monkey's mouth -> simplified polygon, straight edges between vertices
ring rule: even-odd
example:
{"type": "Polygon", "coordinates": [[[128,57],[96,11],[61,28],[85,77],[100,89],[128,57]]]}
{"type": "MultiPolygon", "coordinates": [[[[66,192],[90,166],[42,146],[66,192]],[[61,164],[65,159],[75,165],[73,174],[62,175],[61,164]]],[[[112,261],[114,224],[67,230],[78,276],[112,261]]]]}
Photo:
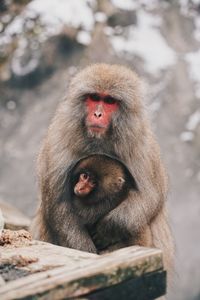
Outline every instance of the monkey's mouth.
{"type": "Polygon", "coordinates": [[[102,134],[105,133],[107,128],[99,125],[92,125],[88,126],[89,131],[91,131],[93,133],[98,133],[102,134]]]}

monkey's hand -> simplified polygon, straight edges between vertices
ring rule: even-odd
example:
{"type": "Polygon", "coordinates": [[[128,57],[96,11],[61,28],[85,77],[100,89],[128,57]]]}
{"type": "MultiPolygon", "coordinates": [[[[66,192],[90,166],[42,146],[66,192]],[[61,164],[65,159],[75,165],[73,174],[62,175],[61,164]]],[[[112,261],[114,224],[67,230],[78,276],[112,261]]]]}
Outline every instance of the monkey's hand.
{"type": "Polygon", "coordinates": [[[57,235],[57,243],[61,246],[68,247],[79,250],[93,253],[97,253],[97,250],[88,231],[84,225],[82,225],[79,219],[72,209],[70,203],[66,201],[56,205],[56,210],[55,208],[50,211],[54,212],[56,211],[56,215],[55,213],[49,216],[49,219],[52,220],[54,225],[53,230],[57,235]],[[68,218],[65,218],[67,214],[68,218]]]}
{"type": "MultiPolygon", "coordinates": [[[[62,244],[60,245],[83,251],[93,253],[97,253],[97,250],[91,238],[86,229],[87,228],[81,227],[77,222],[76,224],[74,223],[72,228],[68,228],[67,239],[62,239],[62,244]],[[66,241],[66,245],[65,243],[66,241]]],[[[65,238],[66,238],[66,233],[63,234],[65,234],[65,238]]]]}
{"type": "Polygon", "coordinates": [[[94,244],[94,243],[86,230],[77,226],[77,228],[76,229],[74,225],[74,228],[68,230],[67,239],[66,238],[66,233],[61,236],[61,232],[60,231],[60,236],[61,240],[59,240],[59,244],[63,246],[64,246],[79,250],[92,253],[97,253],[97,250],[94,244]],[[69,232],[70,230],[75,234],[71,235],[69,232]]]}
{"type": "Polygon", "coordinates": [[[109,240],[104,234],[104,236],[100,234],[97,233],[99,232],[94,232],[92,235],[92,239],[95,245],[99,252],[100,251],[106,249],[110,244],[111,240],[110,242],[109,240]]]}
{"type": "Polygon", "coordinates": [[[118,229],[119,229],[117,224],[113,227],[109,227],[109,226],[106,219],[104,218],[103,220],[99,221],[96,225],[90,232],[92,239],[98,251],[101,251],[107,249],[107,248],[120,242],[123,240],[121,233],[120,235],[118,229]]]}

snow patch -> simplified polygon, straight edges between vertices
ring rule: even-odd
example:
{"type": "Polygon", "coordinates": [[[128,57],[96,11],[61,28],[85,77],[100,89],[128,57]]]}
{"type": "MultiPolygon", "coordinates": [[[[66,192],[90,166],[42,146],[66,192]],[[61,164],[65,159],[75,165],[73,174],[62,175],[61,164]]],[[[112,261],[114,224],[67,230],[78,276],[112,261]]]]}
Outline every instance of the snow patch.
{"type": "Polygon", "coordinates": [[[77,35],[76,40],[81,44],[85,45],[89,45],[91,41],[91,37],[90,33],[89,33],[86,31],[79,31],[77,35]]]}
{"type": "Polygon", "coordinates": [[[16,102],[15,102],[11,100],[9,100],[6,105],[9,111],[10,110],[15,110],[16,108],[16,102]]]}
{"type": "Polygon", "coordinates": [[[195,15],[194,22],[195,28],[194,32],[194,36],[197,41],[200,41],[200,18],[198,14],[196,17],[195,15]]]}
{"type": "Polygon", "coordinates": [[[15,76],[25,76],[36,70],[39,64],[40,55],[40,51],[36,51],[40,44],[46,41],[50,37],[61,33],[65,26],[72,27],[78,29],[77,40],[80,44],[88,45],[91,41],[91,32],[94,28],[95,20],[93,10],[96,4],[96,0],[81,0],[77,1],[71,0],[32,0],[24,9],[21,13],[14,18],[5,28],[4,32],[0,32],[0,38],[1,50],[3,53],[7,53],[9,49],[9,45],[13,43],[13,36],[17,37],[16,49],[11,59],[11,69],[15,76]]]}
{"type": "Polygon", "coordinates": [[[179,0],[180,10],[183,15],[187,17],[191,17],[193,19],[195,27],[194,32],[193,30],[194,38],[199,41],[200,41],[200,25],[199,8],[199,4],[200,4],[199,0],[179,0]]]}
{"type": "Polygon", "coordinates": [[[196,110],[198,111],[195,112],[191,115],[190,116],[187,122],[185,127],[187,131],[181,133],[180,138],[182,141],[187,142],[192,141],[194,138],[194,132],[199,124],[200,124],[200,111],[196,110]]]}
{"type": "Polygon", "coordinates": [[[11,68],[13,72],[14,75],[19,76],[24,76],[33,72],[37,69],[39,62],[39,52],[37,51],[31,52],[33,51],[30,51],[31,42],[24,38],[19,39],[19,44],[12,57],[11,62],[11,68]],[[29,49],[29,51],[26,50],[29,49]]]}
{"type": "Polygon", "coordinates": [[[22,16],[20,16],[22,15],[18,16],[6,27],[5,32],[8,36],[11,36],[16,34],[16,35],[21,33],[23,30],[24,24],[24,20],[22,16]]]}
{"type": "Polygon", "coordinates": [[[95,21],[101,23],[102,23],[106,22],[107,18],[106,14],[102,12],[96,12],[94,16],[95,17],[95,21]]]}
{"type": "Polygon", "coordinates": [[[111,43],[115,51],[120,54],[129,54],[136,55],[142,58],[144,61],[147,72],[155,75],[155,76],[159,75],[160,71],[164,70],[176,63],[176,55],[174,51],[167,45],[166,41],[160,32],[158,26],[162,25],[161,24],[161,19],[156,16],[141,10],[137,14],[138,19],[138,23],[137,27],[132,25],[127,27],[122,36],[111,35],[110,37],[111,43]]]}
{"type": "Polygon", "coordinates": [[[189,73],[190,77],[195,83],[196,84],[195,91],[197,97],[200,98],[200,50],[196,51],[198,52],[194,52],[186,54],[185,57],[186,60],[189,64],[189,73]]]}
{"type": "Polygon", "coordinates": [[[190,116],[188,121],[186,125],[187,130],[194,131],[200,123],[200,111],[197,111],[190,116]]]}
{"type": "Polygon", "coordinates": [[[62,30],[63,26],[68,26],[82,30],[90,32],[93,30],[95,22],[92,6],[93,8],[96,4],[96,0],[79,1],[69,0],[59,0],[59,4],[57,0],[34,0],[29,3],[21,14],[15,17],[13,21],[7,26],[4,32],[0,36],[1,43],[7,40],[14,35],[18,35],[19,36],[24,33],[25,29],[30,29],[34,27],[34,22],[38,17],[41,27],[37,31],[38,39],[42,42],[50,36],[56,35],[62,30]]]}
{"type": "Polygon", "coordinates": [[[92,4],[96,1],[89,1],[59,0],[59,4],[57,0],[34,0],[28,5],[27,9],[32,11],[38,14],[45,25],[49,25],[58,26],[65,24],[75,28],[81,27],[86,30],[92,30],[94,25],[94,19],[92,11],[88,4],[92,4]]]}
{"type": "Polygon", "coordinates": [[[137,8],[138,7],[136,1],[132,0],[111,0],[112,4],[116,7],[123,10],[133,10],[137,8]]]}
{"type": "Polygon", "coordinates": [[[187,16],[190,15],[194,15],[195,11],[194,10],[195,6],[196,8],[199,4],[199,0],[179,0],[179,2],[181,13],[187,16]]]}
{"type": "Polygon", "coordinates": [[[141,8],[139,7],[144,7],[148,9],[156,9],[154,8],[158,7],[160,1],[158,0],[139,0],[141,1],[133,0],[111,0],[112,4],[116,7],[123,10],[133,10],[141,8]]]}
{"type": "Polygon", "coordinates": [[[181,141],[186,142],[192,141],[194,137],[194,133],[189,131],[184,131],[186,132],[182,132],[180,136],[181,141]]]}

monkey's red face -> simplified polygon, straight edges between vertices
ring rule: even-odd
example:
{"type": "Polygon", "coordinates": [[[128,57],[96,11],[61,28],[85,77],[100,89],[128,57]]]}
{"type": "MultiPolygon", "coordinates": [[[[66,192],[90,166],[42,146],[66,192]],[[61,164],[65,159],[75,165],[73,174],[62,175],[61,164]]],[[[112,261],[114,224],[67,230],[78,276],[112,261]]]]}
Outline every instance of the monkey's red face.
{"type": "Polygon", "coordinates": [[[86,119],[86,123],[87,129],[89,134],[100,136],[106,133],[111,124],[113,116],[118,110],[119,109],[119,105],[117,101],[112,97],[108,95],[100,94],[92,94],[88,96],[87,95],[86,104],[86,113],[87,111],[86,119]]]}

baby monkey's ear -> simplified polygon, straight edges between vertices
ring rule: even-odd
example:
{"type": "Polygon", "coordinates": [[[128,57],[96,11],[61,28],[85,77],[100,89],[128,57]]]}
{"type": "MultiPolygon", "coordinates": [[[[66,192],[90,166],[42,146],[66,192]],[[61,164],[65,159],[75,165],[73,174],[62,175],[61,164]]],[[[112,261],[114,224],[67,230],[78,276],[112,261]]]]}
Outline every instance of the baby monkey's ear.
{"type": "Polygon", "coordinates": [[[118,177],[118,182],[121,186],[122,187],[125,182],[125,179],[122,177],[118,177]]]}

